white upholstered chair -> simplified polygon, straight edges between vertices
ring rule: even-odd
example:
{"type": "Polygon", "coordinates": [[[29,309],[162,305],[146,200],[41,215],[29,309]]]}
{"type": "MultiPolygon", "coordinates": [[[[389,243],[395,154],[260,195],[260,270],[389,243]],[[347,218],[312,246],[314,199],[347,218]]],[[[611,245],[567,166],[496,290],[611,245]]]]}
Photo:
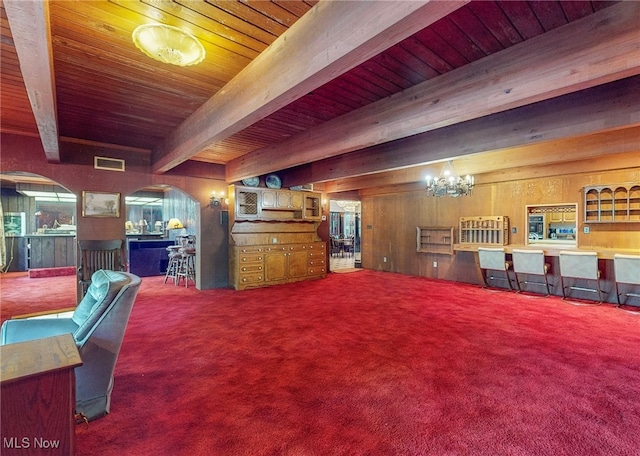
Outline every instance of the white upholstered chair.
{"type": "Polygon", "coordinates": [[[550,268],[549,264],[545,262],[544,251],[539,250],[512,249],[512,256],[513,266],[516,284],[519,292],[523,291],[521,285],[542,285],[546,286],[547,296],[550,295],[550,286],[548,282],[547,275],[550,268]],[[525,276],[534,275],[542,276],[544,282],[534,282],[527,280],[521,280],[523,273],[525,276]]]}
{"type": "Polygon", "coordinates": [[[634,305],[620,299],[621,296],[629,297],[640,298],[640,256],[636,255],[614,254],[614,261],[615,287],[619,307],[623,305],[634,305]],[[629,290],[637,290],[633,292],[629,290]],[[624,287],[623,291],[620,290],[624,287]],[[622,283],[623,287],[620,286],[622,283]]]}
{"type": "Polygon", "coordinates": [[[569,300],[570,296],[568,296],[567,290],[572,290],[592,292],[598,294],[598,303],[602,303],[602,293],[600,285],[600,271],[598,268],[598,259],[597,252],[569,251],[560,251],[559,255],[560,273],[563,300],[569,300]],[[575,279],[581,279],[595,282],[596,288],[589,288],[585,286],[578,286],[575,279]],[[565,286],[565,279],[569,278],[569,285],[565,286]]]}
{"type": "Polygon", "coordinates": [[[506,260],[505,248],[500,248],[478,247],[478,253],[479,265],[484,285],[484,288],[490,287],[487,279],[494,280],[499,280],[506,281],[508,286],[509,290],[513,290],[508,271],[511,269],[512,263],[506,260]],[[487,278],[487,271],[503,271],[506,277],[497,277],[491,274],[487,278]]]}

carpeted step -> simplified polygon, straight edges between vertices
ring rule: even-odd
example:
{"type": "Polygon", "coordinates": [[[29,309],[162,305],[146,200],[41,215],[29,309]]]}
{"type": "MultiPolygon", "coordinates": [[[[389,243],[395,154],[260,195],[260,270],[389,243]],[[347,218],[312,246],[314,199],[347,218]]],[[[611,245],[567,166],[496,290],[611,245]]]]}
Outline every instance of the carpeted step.
{"type": "Polygon", "coordinates": [[[38,268],[29,270],[29,278],[43,278],[61,276],[76,275],[76,268],[72,266],[67,267],[38,268]]]}

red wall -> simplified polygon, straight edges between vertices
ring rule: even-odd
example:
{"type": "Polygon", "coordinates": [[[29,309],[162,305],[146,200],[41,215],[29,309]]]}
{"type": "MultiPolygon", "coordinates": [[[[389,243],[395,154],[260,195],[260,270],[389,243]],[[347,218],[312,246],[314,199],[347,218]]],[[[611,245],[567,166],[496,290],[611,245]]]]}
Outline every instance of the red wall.
{"type": "MultiPolygon", "coordinates": [[[[227,184],[220,178],[192,177],[173,174],[154,175],[150,171],[150,166],[138,156],[127,157],[127,153],[120,150],[111,150],[90,146],[82,146],[82,152],[87,160],[73,160],[91,164],[56,164],[48,163],[39,138],[2,134],[0,138],[0,165],[3,173],[16,171],[33,173],[49,178],[76,194],[79,202],[83,191],[117,192],[121,194],[120,218],[85,218],[81,216],[81,204],[77,204],[77,239],[125,239],[124,225],[126,214],[124,203],[124,197],[146,186],[164,184],[181,189],[200,203],[200,218],[198,230],[198,286],[202,289],[228,286],[228,243],[227,226],[220,223],[220,216],[207,206],[212,191],[227,191],[227,184]],[[93,155],[114,158],[129,159],[124,172],[93,169],[93,155]]],[[[77,154],[78,145],[73,145],[73,153],[77,154]]],[[[200,168],[207,168],[205,163],[200,168]]],[[[64,150],[60,154],[64,158],[64,150]]]]}

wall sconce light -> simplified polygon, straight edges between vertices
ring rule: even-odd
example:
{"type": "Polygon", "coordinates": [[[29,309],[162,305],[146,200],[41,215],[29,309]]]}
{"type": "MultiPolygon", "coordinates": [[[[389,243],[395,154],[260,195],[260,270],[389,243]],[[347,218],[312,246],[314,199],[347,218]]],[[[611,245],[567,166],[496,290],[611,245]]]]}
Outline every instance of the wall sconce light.
{"type": "Polygon", "coordinates": [[[227,202],[228,202],[223,191],[219,192],[218,192],[213,191],[210,197],[210,204],[207,206],[214,208],[218,207],[223,208],[223,206],[226,206],[227,202]]]}

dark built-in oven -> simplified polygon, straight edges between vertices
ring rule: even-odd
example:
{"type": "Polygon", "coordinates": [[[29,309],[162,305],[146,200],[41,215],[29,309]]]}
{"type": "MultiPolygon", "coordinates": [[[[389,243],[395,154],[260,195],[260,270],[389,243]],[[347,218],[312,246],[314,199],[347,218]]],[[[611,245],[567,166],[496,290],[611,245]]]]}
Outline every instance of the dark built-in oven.
{"type": "Polygon", "coordinates": [[[545,231],[545,218],[544,214],[529,214],[529,224],[528,237],[533,240],[540,239],[544,239],[545,231]]]}

